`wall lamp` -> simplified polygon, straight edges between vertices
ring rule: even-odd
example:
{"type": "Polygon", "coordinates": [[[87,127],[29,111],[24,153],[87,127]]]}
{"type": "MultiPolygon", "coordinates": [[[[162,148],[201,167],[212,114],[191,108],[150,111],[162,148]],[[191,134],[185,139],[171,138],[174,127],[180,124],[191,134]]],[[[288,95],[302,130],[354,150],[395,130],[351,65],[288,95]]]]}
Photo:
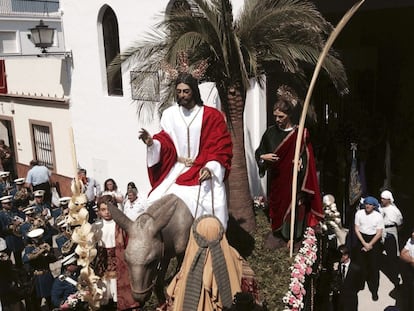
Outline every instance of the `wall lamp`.
{"type": "Polygon", "coordinates": [[[61,55],[66,58],[68,57],[72,58],[72,52],[66,52],[68,51],[60,52],[49,52],[46,50],[53,45],[53,41],[55,29],[44,24],[43,20],[40,20],[39,24],[34,27],[35,28],[30,28],[30,34],[28,34],[28,37],[36,47],[41,49],[42,55],[38,56],[57,55],[61,55]]]}

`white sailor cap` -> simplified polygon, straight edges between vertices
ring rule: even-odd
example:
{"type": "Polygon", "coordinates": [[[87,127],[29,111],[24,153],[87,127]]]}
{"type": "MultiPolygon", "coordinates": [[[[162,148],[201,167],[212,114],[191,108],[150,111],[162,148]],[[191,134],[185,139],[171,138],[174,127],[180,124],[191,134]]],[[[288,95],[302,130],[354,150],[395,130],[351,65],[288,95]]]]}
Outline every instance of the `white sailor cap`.
{"type": "Polygon", "coordinates": [[[18,178],[14,180],[14,183],[18,185],[23,184],[24,184],[25,180],[25,178],[18,178]]]}
{"type": "Polygon", "coordinates": [[[44,229],[40,228],[39,228],[31,230],[27,233],[27,237],[31,238],[35,238],[39,237],[44,233],[44,229]]]}
{"type": "Polygon", "coordinates": [[[59,227],[64,228],[68,226],[68,223],[67,223],[65,218],[64,218],[58,222],[57,223],[56,225],[59,227]]]}
{"type": "Polygon", "coordinates": [[[1,252],[7,249],[7,247],[6,240],[2,238],[0,238],[0,252],[1,252]]]}
{"type": "Polygon", "coordinates": [[[71,199],[71,197],[62,197],[60,198],[59,199],[60,205],[64,205],[68,204],[71,199]]]}
{"type": "Polygon", "coordinates": [[[0,203],[11,203],[12,201],[13,196],[11,195],[6,195],[8,196],[4,196],[0,198],[0,203]]]}
{"type": "Polygon", "coordinates": [[[77,261],[76,253],[74,252],[66,256],[61,260],[61,263],[64,267],[65,266],[69,265],[77,261]]]}
{"type": "Polygon", "coordinates": [[[26,215],[31,214],[35,211],[33,210],[37,207],[34,205],[32,206],[30,206],[23,209],[23,211],[26,215]]]}
{"type": "Polygon", "coordinates": [[[35,198],[36,197],[43,197],[45,193],[45,191],[43,190],[37,190],[33,192],[35,198]]]}
{"type": "Polygon", "coordinates": [[[3,171],[1,172],[0,173],[0,177],[8,177],[10,174],[11,173],[7,171],[3,171]]]}

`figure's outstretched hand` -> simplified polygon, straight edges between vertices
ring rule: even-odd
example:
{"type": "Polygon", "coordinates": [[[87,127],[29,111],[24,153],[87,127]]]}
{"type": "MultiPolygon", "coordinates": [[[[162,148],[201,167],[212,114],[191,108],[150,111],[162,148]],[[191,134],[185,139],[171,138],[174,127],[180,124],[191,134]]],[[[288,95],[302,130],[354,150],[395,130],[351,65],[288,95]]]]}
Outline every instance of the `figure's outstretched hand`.
{"type": "Polygon", "coordinates": [[[148,131],[142,128],[141,129],[139,132],[139,139],[141,139],[148,147],[152,145],[153,143],[153,139],[151,135],[150,135],[148,131]]]}
{"type": "Polygon", "coordinates": [[[201,183],[206,180],[211,179],[211,173],[209,169],[205,167],[204,167],[200,170],[199,175],[199,183],[201,183]]]}
{"type": "Polygon", "coordinates": [[[262,154],[260,157],[262,160],[270,162],[275,162],[279,160],[279,156],[278,158],[277,154],[273,153],[268,153],[266,154],[262,154]]]}

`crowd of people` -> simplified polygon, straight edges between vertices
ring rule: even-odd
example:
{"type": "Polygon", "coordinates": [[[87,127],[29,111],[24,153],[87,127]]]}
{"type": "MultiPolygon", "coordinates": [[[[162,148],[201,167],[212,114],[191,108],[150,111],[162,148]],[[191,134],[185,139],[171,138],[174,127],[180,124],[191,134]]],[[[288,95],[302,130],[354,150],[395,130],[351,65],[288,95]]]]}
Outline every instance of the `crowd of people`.
{"type": "Polygon", "coordinates": [[[319,272],[321,277],[318,283],[318,307],[324,310],[341,310],[354,311],[358,310],[358,293],[367,286],[373,302],[379,301],[380,276],[384,275],[394,287],[388,294],[396,300],[393,306],[382,306],[388,310],[411,310],[413,306],[412,297],[413,284],[412,279],[413,272],[412,265],[413,256],[402,256],[403,253],[407,255],[412,247],[414,240],[411,236],[405,244],[399,244],[399,233],[403,225],[403,217],[394,200],[393,194],[389,190],[385,190],[380,193],[380,202],[373,196],[364,197],[356,207],[353,220],[348,229],[342,227],[340,215],[336,208],[329,209],[335,197],[328,195],[323,198],[327,217],[337,214],[335,218],[326,220],[328,224],[325,228],[326,232],[322,236],[321,250],[323,259],[321,259],[319,272]],[[346,233],[343,237],[339,233],[346,233]]]}
{"type": "MultiPolygon", "coordinates": [[[[76,262],[77,258],[74,252],[76,246],[72,239],[73,228],[68,225],[65,219],[69,212],[69,204],[72,197],[61,197],[56,206],[46,194],[50,192],[49,173],[37,162],[31,161],[32,168],[25,178],[18,178],[10,181],[10,172],[0,172],[0,202],[1,206],[0,215],[0,268],[2,276],[0,282],[0,299],[3,310],[34,310],[71,309],[76,301],[73,295],[77,292],[76,279],[79,272],[79,267],[76,262]],[[45,190],[45,185],[49,185],[49,191],[45,190]]],[[[87,177],[85,168],[78,171],[78,178],[83,180],[84,192],[88,198],[87,207],[90,215],[89,222],[93,224],[96,235],[97,245],[103,245],[107,248],[114,246],[114,242],[108,242],[108,234],[98,235],[99,224],[108,224],[112,222],[113,229],[115,229],[114,223],[104,205],[109,199],[134,220],[143,210],[143,203],[133,182],[129,182],[127,193],[123,194],[117,189],[117,185],[114,179],[110,178],[104,182],[104,190],[100,191],[100,186],[94,179],[87,177]]],[[[116,288],[109,283],[106,302],[114,304],[117,300],[116,288]]],[[[95,264],[102,269],[102,258],[108,258],[110,251],[104,257],[100,256],[95,264]]],[[[113,268],[113,264],[101,273],[110,276],[109,271],[113,268]]],[[[129,309],[130,306],[121,309],[129,309]]]]}

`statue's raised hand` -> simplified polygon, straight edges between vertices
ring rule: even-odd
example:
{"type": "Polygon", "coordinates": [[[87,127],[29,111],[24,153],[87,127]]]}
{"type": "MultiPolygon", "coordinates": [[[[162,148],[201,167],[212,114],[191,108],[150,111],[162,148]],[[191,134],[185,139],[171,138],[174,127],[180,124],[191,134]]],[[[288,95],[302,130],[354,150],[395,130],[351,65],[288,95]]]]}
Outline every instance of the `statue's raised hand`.
{"type": "Polygon", "coordinates": [[[153,139],[151,135],[150,135],[148,131],[142,128],[139,132],[139,139],[141,139],[148,147],[152,145],[153,143],[153,139]]]}

